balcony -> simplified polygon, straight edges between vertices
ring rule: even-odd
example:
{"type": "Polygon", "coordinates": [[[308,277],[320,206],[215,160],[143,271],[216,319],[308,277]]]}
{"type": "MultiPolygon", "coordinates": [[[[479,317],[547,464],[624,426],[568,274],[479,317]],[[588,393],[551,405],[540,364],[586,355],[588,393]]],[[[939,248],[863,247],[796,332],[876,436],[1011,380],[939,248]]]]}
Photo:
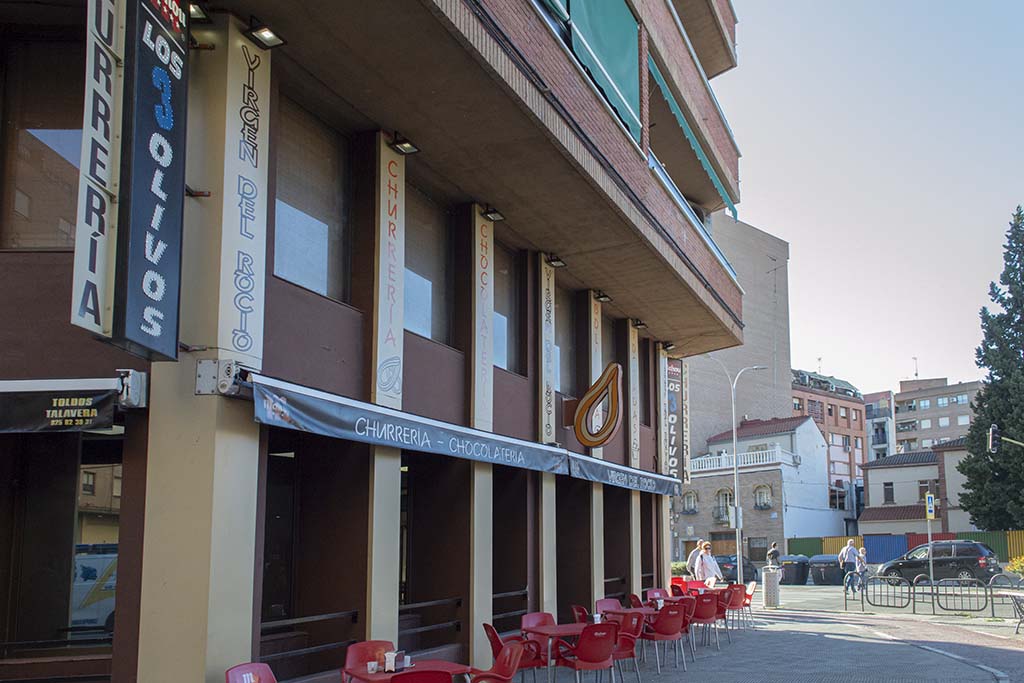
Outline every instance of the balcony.
{"type": "MultiPolygon", "coordinates": [[[[779,448],[770,450],[739,453],[739,467],[759,467],[775,465],[781,465],[798,466],[800,461],[800,456],[789,451],[779,448]]],[[[695,458],[691,462],[691,473],[695,474],[723,470],[732,470],[734,466],[733,456],[728,453],[723,455],[707,455],[695,458]]]]}
{"type": "Polygon", "coordinates": [[[888,407],[880,407],[869,404],[865,406],[865,416],[867,420],[882,419],[887,419],[891,417],[891,414],[888,407]]]}
{"type": "Polygon", "coordinates": [[[897,424],[896,429],[896,433],[901,433],[912,432],[917,430],[917,425],[916,421],[914,422],[906,422],[897,424]]]}
{"type": "Polygon", "coordinates": [[[721,524],[729,524],[729,506],[717,506],[712,509],[712,517],[715,522],[721,524]]]}
{"type": "Polygon", "coordinates": [[[884,433],[879,434],[877,433],[872,435],[872,446],[887,445],[888,443],[888,435],[884,433]]]}
{"type": "Polygon", "coordinates": [[[737,18],[729,0],[672,0],[673,10],[685,26],[691,44],[707,77],[712,78],[735,67],[737,63],[735,48],[737,18]]]}

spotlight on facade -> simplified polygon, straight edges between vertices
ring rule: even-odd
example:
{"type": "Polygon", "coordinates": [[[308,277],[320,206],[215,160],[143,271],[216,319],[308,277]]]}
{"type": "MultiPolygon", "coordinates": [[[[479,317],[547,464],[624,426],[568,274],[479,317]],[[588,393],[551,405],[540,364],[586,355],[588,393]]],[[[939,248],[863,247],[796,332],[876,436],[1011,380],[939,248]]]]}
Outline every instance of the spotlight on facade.
{"type": "Polygon", "coordinates": [[[671,351],[676,348],[676,344],[670,341],[662,342],[662,348],[666,351],[671,351]]]}
{"type": "Polygon", "coordinates": [[[642,320],[637,318],[632,320],[633,326],[638,329],[647,329],[647,324],[642,320]]]}
{"type": "Polygon", "coordinates": [[[482,216],[487,219],[494,222],[501,221],[505,220],[505,216],[499,211],[493,207],[487,206],[481,213],[482,216]]]}
{"type": "Polygon", "coordinates": [[[596,290],[594,294],[594,299],[599,302],[604,303],[609,303],[613,301],[612,297],[600,290],[596,290]]]}
{"type": "Polygon", "coordinates": [[[189,14],[191,23],[200,24],[213,23],[204,7],[198,3],[189,3],[189,14]]]}
{"type": "Polygon", "coordinates": [[[272,49],[286,44],[285,40],[266,24],[253,17],[250,21],[250,27],[244,33],[252,42],[262,49],[272,49]]]}
{"type": "Polygon", "coordinates": [[[419,148],[406,138],[396,131],[393,139],[389,146],[398,153],[404,155],[410,155],[419,152],[419,148]]]}
{"type": "Polygon", "coordinates": [[[567,266],[566,262],[555,254],[548,255],[546,260],[548,264],[555,268],[563,268],[567,266]]]}

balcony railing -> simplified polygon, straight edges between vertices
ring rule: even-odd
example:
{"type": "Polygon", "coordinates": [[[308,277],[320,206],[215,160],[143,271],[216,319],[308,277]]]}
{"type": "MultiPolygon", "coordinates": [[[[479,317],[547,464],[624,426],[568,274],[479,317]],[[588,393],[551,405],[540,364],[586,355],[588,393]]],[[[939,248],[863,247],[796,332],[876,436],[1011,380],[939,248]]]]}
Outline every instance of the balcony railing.
{"type": "Polygon", "coordinates": [[[872,445],[886,445],[888,442],[888,435],[883,433],[881,434],[872,434],[872,445]]]}
{"type": "MultiPolygon", "coordinates": [[[[781,464],[795,466],[799,464],[799,456],[781,448],[769,449],[771,450],[744,452],[739,454],[739,467],[748,467],[781,464]]],[[[691,472],[695,473],[734,468],[733,456],[729,454],[721,455],[707,455],[695,458],[691,462],[691,472]]]]}
{"type": "Polygon", "coordinates": [[[717,506],[712,509],[712,517],[714,521],[721,523],[729,523],[729,506],[717,506]]]}
{"type": "Polygon", "coordinates": [[[916,421],[915,423],[907,423],[897,424],[896,429],[897,433],[902,433],[916,431],[917,427],[916,421]]]}
{"type": "Polygon", "coordinates": [[[868,420],[877,419],[882,419],[889,418],[891,415],[890,411],[888,407],[884,408],[878,407],[870,404],[865,407],[865,415],[868,420]]]}

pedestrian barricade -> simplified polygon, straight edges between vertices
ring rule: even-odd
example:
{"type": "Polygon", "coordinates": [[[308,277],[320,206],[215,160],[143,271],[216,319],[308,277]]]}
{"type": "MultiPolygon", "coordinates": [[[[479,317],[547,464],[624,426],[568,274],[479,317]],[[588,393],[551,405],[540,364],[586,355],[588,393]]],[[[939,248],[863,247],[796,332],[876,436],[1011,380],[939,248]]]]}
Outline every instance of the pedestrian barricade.
{"type": "Polygon", "coordinates": [[[982,613],[987,611],[994,617],[1014,615],[1021,618],[1019,610],[1024,609],[1024,579],[1015,579],[1005,575],[997,575],[987,584],[978,579],[942,579],[932,584],[926,574],[918,575],[912,582],[903,577],[891,576],[875,576],[860,580],[851,573],[846,579],[861,587],[859,598],[855,593],[852,597],[844,590],[844,609],[851,610],[851,604],[859,602],[862,612],[868,608],[904,609],[911,606],[913,612],[917,614],[919,605],[930,605],[933,615],[939,611],[961,613],[982,613]]]}
{"type": "Polygon", "coordinates": [[[897,609],[903,609],[911,605],[913,594],[913,587],[907,579],[900,577],[886,577],[872,576],[863,581],[861,585],[861,594],[862,611],[865,600],[870,606],[897,609]]]}
{"type": "Polygon", "coordinates": [[[934,593],[937,607],[945,611],[960,612],[984,612],[989,605],[989,589],[983,582],[977,579],[942,579],[937,582],[934,593]]]}

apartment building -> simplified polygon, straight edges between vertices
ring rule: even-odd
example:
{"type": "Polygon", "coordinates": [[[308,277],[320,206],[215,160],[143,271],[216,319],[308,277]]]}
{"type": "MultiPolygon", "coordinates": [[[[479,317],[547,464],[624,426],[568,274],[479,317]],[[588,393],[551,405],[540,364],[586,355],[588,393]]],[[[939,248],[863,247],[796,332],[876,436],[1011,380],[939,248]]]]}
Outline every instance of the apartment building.
{"type": "Polygon", "coordinates": [[[0,316],[12,322],[0,334],[0,680],[222,681],[228,666],[255,659],[269,664],[279,680],[337,681],[349,642],[387,639],[408,650],[484,666],[491,661],[481,622],[510,630],[523,610],[545,610],[569,620],[570,605],[668,582],[670,557],[669,502],[685,472],[672,470],[671,431],[682,407],[669,363],[743,343],[743,288],[702,218],[739,201],[738,150],[708,80],[735,65],[735,17],[728,0],[613,0],[597,3],[550,0],[450,0],[286,3],[252,0],[183,4],[178,0],[73,0],[0,5],[3,86],[0,101],[0,316]],[[612,362],[621,367],[620,429],[584,446],[571,408],[612,362]],[[117,528],[81,545],[80,515],[117,513],[117,528]],[[110,499],[99,501],[100,470],[112,465],[110,499]],[[104,613],[84,611],[101,594],[104,613]]]}
{"type": "Polygon", "coordinates": [[[847,508],[846,499],[855,495],[856,487],[862,484],[861,467],[866,460],[866,448],[867,432],[864,399],[857,388],[844,380],[807,371],[794,369],[792,373],[792,415],[809,415],[819,427],[828,445],[828,477],[831,486],[834,506],[840,509],[847,508]]]}
{"type": "Polygon", "coordinates": [[[962,382],[950,385],[947,378],[901,380],[899,392],[895,396],[895,425],[897,450],[903,452],[929,449],[935,445],[954,440],[966,435],[973,417],[971,404],[981,385],[980,381],[962,382]]]}
{"type": "Polygon", "coordinates": [[[893,392],[888,391],[864,394],[867,433],[868,461],[886,457],[897,452],[895,437],[895,402],[893,392]]]}

